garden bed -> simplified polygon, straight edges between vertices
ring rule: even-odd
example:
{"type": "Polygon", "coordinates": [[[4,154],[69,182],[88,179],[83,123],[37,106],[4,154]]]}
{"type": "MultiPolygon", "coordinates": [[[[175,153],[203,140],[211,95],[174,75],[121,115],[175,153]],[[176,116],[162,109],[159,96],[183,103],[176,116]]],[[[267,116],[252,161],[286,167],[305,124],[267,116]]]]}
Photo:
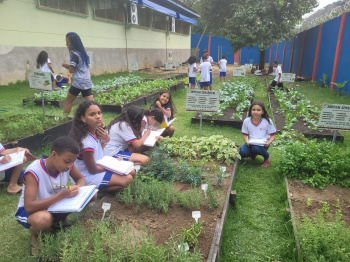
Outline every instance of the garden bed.
{"type": "MultiPolygon", "coordinates": [[[[224,110],[223,111],[223,116],[219,116],[215,115],[213,116],[203,115],[202,118],[202,122],[208,123],[212,123],[216,125],[229,126],[234,128],[241,129],[242,127],[243,122],[248,115],[248,109],[244,110],[242,120],[238,119],[232,119],[233,114],[237,113],[236,107],[232,106],[224,110]]],[[[196,113],[191,119],[191,123],[198,123],[200,122],[200,118],[199,113],[196,113]]]]}
{"type": "MultiPolygon", "coordinates": [[[[293,124],[291,128],[301,133],[306,137],[311,138],[323,138],[332,139],[334,135],[334,131],[325,129],[320,130],[318,129],[309,129],[309,128],[299,117],[297,122],[293,124]]],[[[282,130],[285,125],[285,118],[282,114],[276,113],[276,109],[279,108],[279,104],[276,100],[274,94],[269,96],[271,112],[273,112],[273,116],[275,123],[276,129],[279,133],[282,130]]],[[[338,131],[336,131],[336,140],[342,142],[344,141],[344,136],[338,131]]]]}
{"type": "MultiPolygon", "coordinates": [[[[192,209],[186,209],[177,205],[172,205],[169,209],[167,213],[163,213],[154,209],[147,209],[144,205],[138,210],[134,204],[124,204],[118,201],[115,196],[107,196],[103,201],[111,204],[111,208],[105,216],[109,217],[118,222],[118,224],[126,223],[129,227],[137,232],[141,232],[144,225],[146,229],[152,236],[156,245],[163,245],[168,241],[170,236],[181,232],[181,228],[189,228],[196,222],[192,217],[192,209]]],[[[198,247],[201,251],[202,256],[202,260],[206,260],[215,259],[218,254],[220,247],[222,230],[228,207],[230,193],[237,166],[237,160],[233,166],[228,166],[225,164],[220,164],[215,160],[215,165],[226,166],[225,174],[230,174],[231,179],[227,178],[225,179],[223,187],[218,187],[214,189],[219,189],[219,206],[210,212],[208,207],[202,205],[200,209],[201,213],[201,218],[197,221],[203,222],[204,232],[199,235],[198,240],[198,247]]],[[[87,220],[91,219],[96,220],[100,220],[104,211],[101,207],[97,207],[94,211],[90,213],[84,218],[83,223],[88,223],[87,220]]],[[[183,193],[188,191],[192,186],[178,182],[174,182],[174,187],[177,192],[183,193]]]]}

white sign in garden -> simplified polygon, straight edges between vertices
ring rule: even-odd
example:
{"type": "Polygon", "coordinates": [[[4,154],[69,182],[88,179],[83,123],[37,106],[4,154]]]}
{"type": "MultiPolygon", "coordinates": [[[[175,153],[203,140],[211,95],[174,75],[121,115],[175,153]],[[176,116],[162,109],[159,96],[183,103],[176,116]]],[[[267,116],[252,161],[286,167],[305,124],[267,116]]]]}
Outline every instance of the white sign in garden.
{"type": "Polygon", "coordinates": [[[323,104],[322,107],[319,119],[318,126],[319,128],[334,129],[350,130],[350,105],[336,104],[323,104]]]}
{"type": "Polygon", "coordinates": [[[135,64],[129,64],[129,70],[132,71],[138,71],[138,63],[133,63],[135,64]]]}
{"type": "Polygon", "coordinates": [[[49,72],[44,72],[31,70],[31,71],[28,72],[29,84],[31,89],[34,89],[44,91],[52,91],[51,73],[49,72]]]}
{"type": "Polygon", "coordinates": [[[176,68],[178,64],[178,62],[167,62],[165,66],[165,69],[170,70],[176,70],[176,68]]]}
{"type": "Polygon", "coordinates": [[[245,64],[245,68],[246,70],[251,69],[252,69],[253,65],[251,64],[245,64]]]}
{"type": "Polygon", "coordinates": [[[219,106],[219,91],[207,90],[201,90],[189,89],[188,91],[187,89],[186,104],[186,111],[208,112],[218,112],[219,106]]]}
{"type": "Polygon", "coordinates": [[[246,75],[245,68],[234,68],[233,71],[233,76],[236,77],[244,76],[246,75]]]}
{"type": "Polygon", "coordinates": [[[282,73],[281,82],[295,82],[295,80],[296,74],[292,73],[282,73]]]}

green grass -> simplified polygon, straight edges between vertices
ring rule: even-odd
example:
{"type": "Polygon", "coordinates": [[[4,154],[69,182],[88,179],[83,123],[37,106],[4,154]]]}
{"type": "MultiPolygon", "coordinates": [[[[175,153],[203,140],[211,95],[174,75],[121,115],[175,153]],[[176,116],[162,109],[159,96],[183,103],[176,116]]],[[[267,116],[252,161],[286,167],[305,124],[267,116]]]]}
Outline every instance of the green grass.
{"type": "MultiPolygon", "coordinates": [[[[285,211],[287,204],[284,181],[277,174],[275,160],[278,156],[278,151],[272,147],[269,151],[273,160],[269,169],[260,166],[263,159],[259,156],[256,161],[244,160],[240,162],[234,186],[237,191],[237,202],[235,209],[230,208],[224,229],[220,261],[293,261],[295,244],[288,216],[285,211]]],[[[2,242],[0,246],[0,261],[36,261],[29,254],[30,247],[29,232],[19,225],[13,216],[17,207],[19,196],[7,196],[6,191],[7,183],[0,183],[0,235],[2,242]]],[[[22,98],[31,97],[35,91],[29,89],[27,81],[7,86],[0,86],[2,97],[2,108],[8,111],[29,110],[36,112],[42,112],[41,107],[30,105],[22,106],[22,98]]],[[[172,94],[177,110],[175,125],[175,137],[186,136],[190,137],[199,135],[199,124],[191,124],[191,118],[195,113],[186,111],[186,90],[181,90],[172,94]]],[[[297,89],[308,97],[314,105],[320,106],[324,103],[350,104],[350,97],[338,96],[337,92],[322,88],[312,83],[297,83],[300,85],[297,89]]],[[[202,137],[214,135],[222,135],[234,141],[239,145],[243,144],[243,138],[239,129],[202,123],[202,137]]],[[[263,79],[260,84],[255,90],[254,100],[262,100],[267,106],[266,87],[263,79]]],[[[124,73],[109,75],[103,75],[96,77],[92,77],[94,83],[107,78],[123,75],[124,73]]],[[[107,125],[117,115],[112,113],[104,113],[104,120],[107,125]]],[[[342,132],[345,137],[344,147],[350,146],[350,132],[342,132]]],[[[47,106],[47,114],[55,114],[63,110],[47,106]]],[[[43,154],[48,154],[50,148],[46,148],[40,152],[35,153],[37,157],[43,154]]],[[[219,79],[214,79],[214,89],[219,89],[219,79]]],[[[149,108],[150,104],[144,107],[149,108]]]]}

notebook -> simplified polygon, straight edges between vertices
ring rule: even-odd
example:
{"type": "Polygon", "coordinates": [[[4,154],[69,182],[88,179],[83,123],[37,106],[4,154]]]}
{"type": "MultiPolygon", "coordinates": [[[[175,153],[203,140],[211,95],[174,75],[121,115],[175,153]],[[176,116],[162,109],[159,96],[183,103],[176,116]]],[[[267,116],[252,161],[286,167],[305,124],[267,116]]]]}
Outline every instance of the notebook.
{"type": "MultiPolygon", "coordinates": [[[[5,164],[1,164],[0,167],[0,172],[21,164],[23,163],[23,158],[25,154],[25,152],[24,150],[17,153],[13,153],[8,155],[11,156],[11,161],[5,164]]],[[[0,161],[3,157],[5,156],[1,157],[0,156],[0,161]]]]}
{"type": "Polygon", "coordinates": [[[83,186],[79,188],[79,193],[75,196],[71,198],[66,198],[50,206],[48,209],[49,212],[58,213],[63,213],[80,212],[86,205],[90,200],[98,191],[98,189],[96,189],[96,185],[90,185],[88,186],[83,186]]]}
{"type": "Polygon", "coordinates": [[[161,128],[163,129],[159,129],[155,131],[151,131],[150,135],[147,137],[143,144],[147,146],[153,147],[155,144],[157,140],[156,141],[156,137],[161,135],[165,129],[166,128],[161,128]]]}
{"type": "Polygon", "coordinates": [[[253,145],[264,146],[266,144],[267,140],[265,139],[250,139],[249,141],[248,139],[248,143],[249,145],[253,145]]]}
{"type": "Polygon", "coordinates": [[[158,125],[158,129],[165,128],[166,128],[172,124],[172,123],[176,118],[171,119],[173,120],[168,121],[168,122],[164,119],[162,123],[158,125]]]}
{"type": "Polygon", "coordinates": [[[130,161],[117,160],[117,159],[111,156],[105,156],[97,161],[96,160],[96,164],[114,173],[116,173],[120,175],[125,175],[129,174],[133,169],[134,171],[134,163],[130,161]]]}

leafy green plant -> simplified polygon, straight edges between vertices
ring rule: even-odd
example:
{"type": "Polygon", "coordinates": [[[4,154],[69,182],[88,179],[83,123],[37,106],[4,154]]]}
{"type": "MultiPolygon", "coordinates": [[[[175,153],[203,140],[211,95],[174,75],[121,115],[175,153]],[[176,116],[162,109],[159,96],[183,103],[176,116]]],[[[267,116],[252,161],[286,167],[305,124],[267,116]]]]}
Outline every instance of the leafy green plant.
{"type": "Polygon", "coordinates": [[[209,210],[211,211],[218,207],[219,205],[219,199],[218,192],[216,191],[211,183],[207,182],[208,186],[206,194],[207,196],[206,200],[209,210]]]}
{"type": "Polygon", "coordinates": [[[185,242],[191,247],[197,246],[198,242],[198,236],[203,232],[204,232],[203,222],[198,222],[194,224],[192,224],[191,228],[187,229],[182,227],[180,232],[179,235],[182,241],[185,242]]]}
{"type": "Polygon", "coordinates": [[[178,205],[182,206],[187,209],[199,209],[202,203],[203,194],[202,189],[194,187],[196,188],[191,188],[188,192],[184,193],[178,193],[177,196],[177,201],[178,205]]]}
{"type": "Polygon", "coordinates": [[[330,82],[333,84],[336,86],[337,86],[339,94],[341,97],[341,92],[342,88],[346,85],[347,81],[342,82],[344,83],[340,83],[330,82]]]}
{"type": "Polygon", "coordinates": [[[327,74],[323,73],[322,77],[323,78],[319,80],[322,82],[322,87],[326,87],[327,86],[328,78],[327,74]]]}
{"type": "Polygon", "coordinates": [[[184,159],[179,159],[179,162],[176,168],[177,179],[184,183],[187,183],[195,186],[201,184],[204,171],[202,167],[200,165],[196,164],[196,160],[191,161],[191,164],[188,164],[187,161],[183,160],[184,159]]]}

